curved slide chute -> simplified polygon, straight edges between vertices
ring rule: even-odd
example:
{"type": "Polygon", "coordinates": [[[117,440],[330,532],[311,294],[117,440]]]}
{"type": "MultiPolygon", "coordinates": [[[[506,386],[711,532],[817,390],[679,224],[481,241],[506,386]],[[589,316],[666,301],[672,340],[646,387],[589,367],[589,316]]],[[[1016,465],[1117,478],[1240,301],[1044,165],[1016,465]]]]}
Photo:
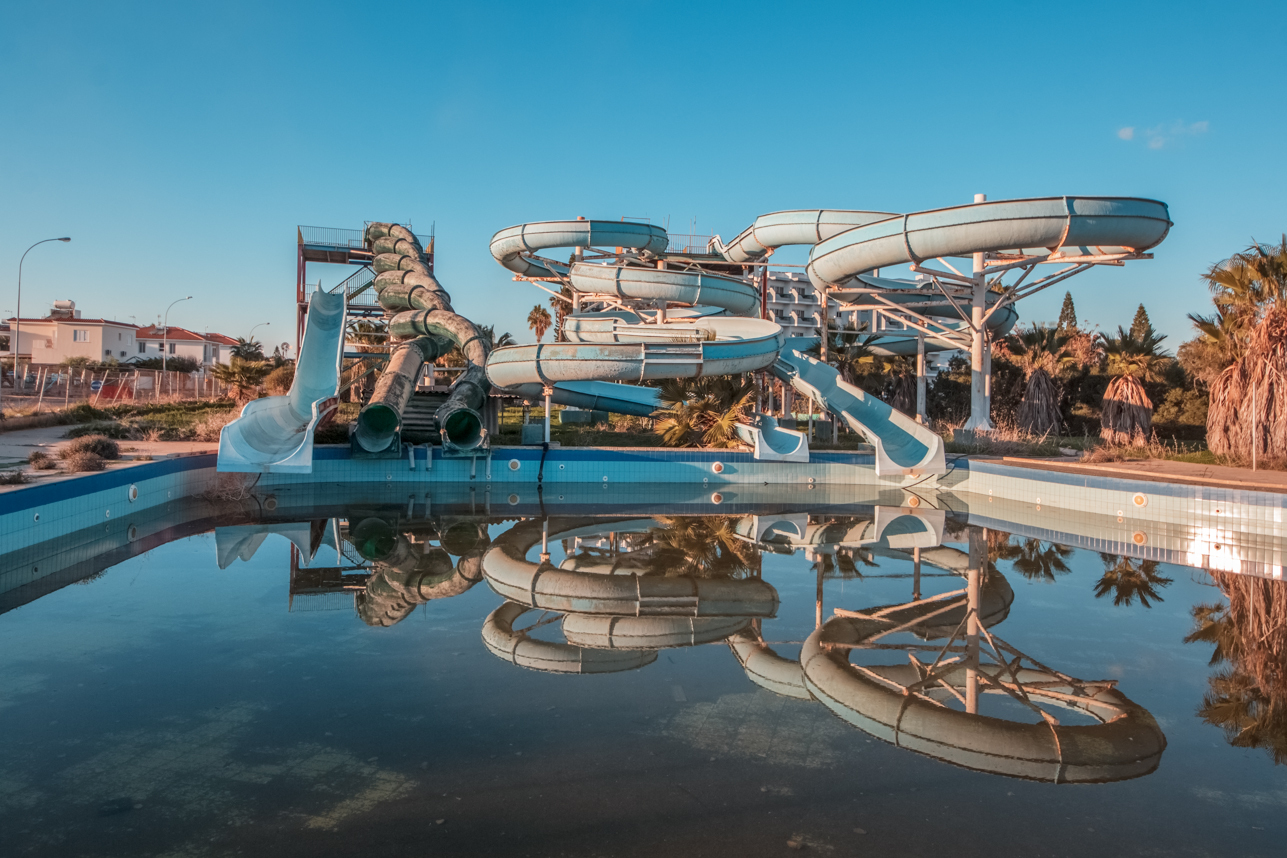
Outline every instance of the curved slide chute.
{"type": "Polygon", "coordinates": [[[1172,224],[1166,204],[1158,201],[1138,198],[1069,196],[984,202],[897,216],[871,224],[855,227],[814,244],[806,271],[814,286],[842,285],[854,277],[880,268],[944,257],[963,257],[978,253],[1006,253],[1043,256],[1051,263],[1149,250],[1165,238],[1172,224]]]}
{"type": "Polygon", "coordinates": [[[222,472],[311,473],[314,432],[325,413],[323,405],[338,394],[343,349],[346,306],[345,295],[316,291],[309,300],[305,332],[292,383],[287,395],[266,397],[246,403],[240,416],[221,429],[217,469],[222,472]]]}

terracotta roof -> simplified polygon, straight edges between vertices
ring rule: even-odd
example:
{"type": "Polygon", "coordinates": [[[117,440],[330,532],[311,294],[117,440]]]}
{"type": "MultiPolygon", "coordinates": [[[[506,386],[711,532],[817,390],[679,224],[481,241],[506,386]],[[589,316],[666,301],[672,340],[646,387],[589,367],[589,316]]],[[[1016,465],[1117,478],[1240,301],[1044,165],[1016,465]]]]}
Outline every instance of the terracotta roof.
{"type": "Polygon", "coordinates": [[[134,324],[99,318],[24,318],[17,320],[11,317],[5,323],[10,324],[16,321],[23,323],[91,324],[102,324],[128,328],[137,328],[138,326],[134,324]]]}
{"type": "Polygon", "coordinates": [[[155,340],[207,342],[236,344],[236,340],[231,340],[221,334],[202,334],[176,326],[169,326],[167,335],[162,326],[151,325],[137,330],[136,339],[155,340]]]}
{"type": "Polygon", "coordinates": [[[238,340],[229,336],[217,333],[208,333],[204,336],[210,342],[219,344],[236,346],[238,344],[238,340]]]}

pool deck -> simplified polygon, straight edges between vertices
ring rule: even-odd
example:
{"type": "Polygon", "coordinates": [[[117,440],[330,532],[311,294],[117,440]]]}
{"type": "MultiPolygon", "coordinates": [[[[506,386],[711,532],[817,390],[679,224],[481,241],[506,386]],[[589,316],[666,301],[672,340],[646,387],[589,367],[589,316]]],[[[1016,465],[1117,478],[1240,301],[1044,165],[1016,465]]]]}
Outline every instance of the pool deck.
{"type": "Polygon", "coordinates": [[[1155,482],[1287,493],[1287,471],[1259,470],[1154,459],[1119,462],[1085,463],[1066,460],[1043,459],[971,457],[977,461],[997,461],[1009,466],[1054,472],[1092,476],[1113,476],[1155,482]]]}

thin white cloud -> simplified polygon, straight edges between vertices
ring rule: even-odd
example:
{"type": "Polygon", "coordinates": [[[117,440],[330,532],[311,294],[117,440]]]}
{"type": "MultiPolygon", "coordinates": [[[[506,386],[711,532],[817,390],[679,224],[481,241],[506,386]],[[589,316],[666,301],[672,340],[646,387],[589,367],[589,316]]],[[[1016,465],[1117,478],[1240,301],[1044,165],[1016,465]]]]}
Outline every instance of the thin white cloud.
{"type": "MultiPolygon", "coordinates": [[[[1188,122],[1177,121],[1141,130],[1139,135],[1146,143],[1149,149],[1161,149],[1182,138],[1197,136],[1206,133],[1209,129],[1209,121],[1188,122]]],[[[1125,126],[1118,129],[1117,136],[1123,141],[1132,141],[1137,138],[1136,128],[1132,126],[1125,126]]]]}

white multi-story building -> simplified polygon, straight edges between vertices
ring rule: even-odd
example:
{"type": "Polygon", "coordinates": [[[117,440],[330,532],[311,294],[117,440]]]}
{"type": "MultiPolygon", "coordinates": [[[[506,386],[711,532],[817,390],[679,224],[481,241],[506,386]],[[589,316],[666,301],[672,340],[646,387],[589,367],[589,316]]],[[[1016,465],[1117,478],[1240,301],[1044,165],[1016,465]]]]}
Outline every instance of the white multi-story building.
{"type": "Polygon", "coordinates": [[[73,301],[57,301],[48,318],[10,318],[7,322],[9,345],[5,355],[15,354],[36,364],[58,364],[70,358],[83,357],[96,362],[112,359],[123,361],[136,352],[136,325],[99,318],[83,318],[73,301]],[[15,332],[20,341],[13,342],[15,332]]]}

